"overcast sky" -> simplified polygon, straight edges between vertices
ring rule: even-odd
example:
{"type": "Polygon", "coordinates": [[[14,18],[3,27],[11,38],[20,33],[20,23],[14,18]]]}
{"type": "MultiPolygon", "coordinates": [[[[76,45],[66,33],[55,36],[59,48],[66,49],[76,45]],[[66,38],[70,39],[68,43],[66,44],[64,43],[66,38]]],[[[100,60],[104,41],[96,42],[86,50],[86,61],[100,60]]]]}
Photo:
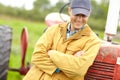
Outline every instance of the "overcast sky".
{"type": "MultiPolygon", "coordinates": [[[[29,9],[28,10],[33,8],[33,2],[36,0],[0,0],[0,4],[1,3],[5,5],[9,5],[13,7],[23,7],[24,5],[25,9],[29,9]]],[[[50,3],[54,5],[57,1],[60,1],[58,0],[49,0],[52,2],[50,3]]],[[[64,1],[68,1],[70,0],[66,0],[64,1]]],[[[101,0],[97,0],[95,1],[99,1],[101,0]]]]}
{"type": "MultiPolygon", "coordinates": [[[[9,5],[13,7],[23,7],[24,6],[27,10],[28,8],[28,10],[33,8],[33,2],[36,0],[0,0],[0,4],[1,3],[5,5],[9,5]]],[[[59,0],[50,0],[51,4],[53,4],[53,5],[59,0]]]]}

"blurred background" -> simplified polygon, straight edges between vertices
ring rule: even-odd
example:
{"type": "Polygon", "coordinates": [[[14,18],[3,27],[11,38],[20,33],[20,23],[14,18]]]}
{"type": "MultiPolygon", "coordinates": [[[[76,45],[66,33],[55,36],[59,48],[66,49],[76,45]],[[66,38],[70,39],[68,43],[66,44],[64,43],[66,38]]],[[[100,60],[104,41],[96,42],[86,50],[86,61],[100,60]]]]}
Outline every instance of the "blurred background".
{"type": "MultiPolygon", "coordinates": [[[[44,30],[47,26],[45,23],[45,19],[46,15],[52,12],[59,12],[60,10],[63,6],[64,5],[70,1],[70,0],[33,0],[0,0],[0,25],[6,25],[12,28],[12,41],[10,57],[9,63],[9,67],[14,68],[19,68],[21,65],[21,55],[20,40],[21,32],[23,28],[23,27],[27,27],[28,31],[28,45],[25,60],[26,63],[31,61],[32,51],[33,53],[34,46],[39,37],[42,35],[44,30]]],[[[88,23],[93,30],[98,34],[101,39],[103,39],[106,22],[107,15],[108,11],[109,0],[91,0],[92,8],[92,12],[90,17],[88,23]]],[[[23,75],[21,75],[17,72],[12,71],[8,71],[8,73],[7,80],[23,80],[21,79],[25,76],[23,75]]],[[[67,8],[68,7],[64,8],[63,13],[68,14],[67,12],[67,8]]],[[[116,39],[113,41],[120,43],[120,39],[116,39]]],[[[118,27],[117,31],[120,32],[120,27],[118,27]]],[[[120,23],[118,23],[118,26],[120,26],[120,23]]]]}

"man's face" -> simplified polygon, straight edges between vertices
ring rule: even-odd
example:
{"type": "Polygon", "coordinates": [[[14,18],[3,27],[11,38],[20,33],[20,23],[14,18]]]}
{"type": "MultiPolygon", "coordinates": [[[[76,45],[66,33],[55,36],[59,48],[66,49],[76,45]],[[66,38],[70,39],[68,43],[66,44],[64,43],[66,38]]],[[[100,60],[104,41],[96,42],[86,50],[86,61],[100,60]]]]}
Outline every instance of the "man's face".
{"type": "Polygon", "coordinates": [[[85,14],[81,14],[73,15],[71,8],[70,10],[69,8],[69,13],[71,21],[71,30],[79,30],[83,25],[87,23],[88,19],[88,16],[83,15],[85,14]]]}

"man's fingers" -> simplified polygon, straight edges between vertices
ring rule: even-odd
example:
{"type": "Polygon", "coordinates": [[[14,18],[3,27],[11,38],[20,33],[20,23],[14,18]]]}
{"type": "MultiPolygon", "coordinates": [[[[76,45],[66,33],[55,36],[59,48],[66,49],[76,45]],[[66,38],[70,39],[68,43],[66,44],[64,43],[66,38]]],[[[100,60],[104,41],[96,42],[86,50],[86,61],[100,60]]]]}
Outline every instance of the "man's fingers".
{"type": "Polygon", "coordinates": [[[85,53],[83,52],[85,51],[79,51],[73,55],[77,57],[80,56],[85,53]]]}

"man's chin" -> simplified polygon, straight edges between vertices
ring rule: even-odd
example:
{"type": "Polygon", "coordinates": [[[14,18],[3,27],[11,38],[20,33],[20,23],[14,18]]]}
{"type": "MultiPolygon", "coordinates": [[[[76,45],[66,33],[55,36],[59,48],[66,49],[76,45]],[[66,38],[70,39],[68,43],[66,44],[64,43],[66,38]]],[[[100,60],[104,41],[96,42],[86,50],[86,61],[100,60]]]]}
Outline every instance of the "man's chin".
{"type": "Polygon", "coordinates": [[[74,28],[75,30],[79,30],[82,26],[75,26],[74,28]]]}
{"type": "Polygon", "coordinates": [[[74,28],[75,30],[79,30],[80,28],[79,26],[78,28],[74,28]]]}

